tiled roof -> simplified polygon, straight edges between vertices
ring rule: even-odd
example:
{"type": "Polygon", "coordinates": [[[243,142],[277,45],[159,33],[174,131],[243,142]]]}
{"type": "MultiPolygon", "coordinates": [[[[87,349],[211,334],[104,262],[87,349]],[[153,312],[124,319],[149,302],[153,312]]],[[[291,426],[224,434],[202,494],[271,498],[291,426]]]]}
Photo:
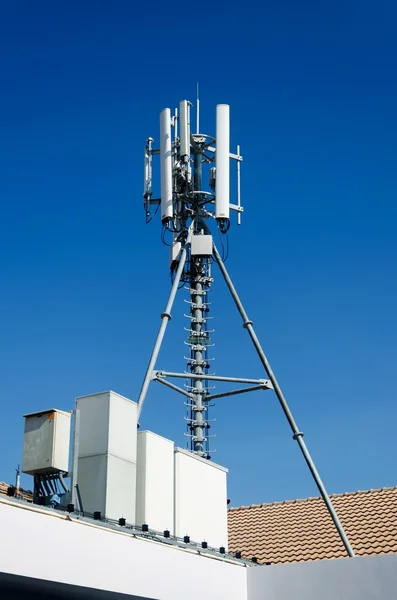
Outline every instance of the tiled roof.
{"type": "MultiPolygon", "coordinates": [[[[33,498],[33,495],[31,491],[25,490],[21,488],[20,489],[20,498],[27,501],[32,502],[33,498]]],[[[0,481],[0,495],[7,495],[7,491],[10,486],[11,488],[10,484],[0,481]]]]}
{"type": "MultiPolygon", "coordinates": [[[[339,538],[334,525],[321,498],[310,498],[289,501],[232,508],[228,510],[229,552],[241,551],[244,557],[257,557],[259,563],[282,563],[297,562],[346,557],[346,552],[339,538]]],[[[379,554],[397,553],[397,487],[393,487],[350,493],[331,495],[333,504],[355,552],[359,556],[379,554]]]]}

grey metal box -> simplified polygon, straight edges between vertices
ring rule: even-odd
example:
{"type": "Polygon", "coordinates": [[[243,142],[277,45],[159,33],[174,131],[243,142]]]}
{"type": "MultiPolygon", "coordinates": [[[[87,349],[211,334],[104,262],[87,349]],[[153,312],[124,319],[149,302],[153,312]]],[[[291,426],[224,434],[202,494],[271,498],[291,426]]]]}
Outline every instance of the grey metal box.
{"type": "Polygon", "coordinates": [[[43,473],[50,473],[67,472],[69,468],[69,457],[71,413],[53,409],[24,415],[25,419],[24,442],[22,466],[22,472],[33,475],[43,473]]]}

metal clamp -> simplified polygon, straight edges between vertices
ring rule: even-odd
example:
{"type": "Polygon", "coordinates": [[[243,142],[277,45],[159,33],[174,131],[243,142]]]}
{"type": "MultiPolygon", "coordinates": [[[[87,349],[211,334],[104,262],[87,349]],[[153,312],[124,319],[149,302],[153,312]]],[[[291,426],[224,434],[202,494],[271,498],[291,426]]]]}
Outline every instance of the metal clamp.
{"type": "Polygon", "coordinates": [[[243,324],[243,328],[245,328],[245,329],[250,325],[252,326],[253,325],[253,321],[251,320],[245,320],[243,324]]]}

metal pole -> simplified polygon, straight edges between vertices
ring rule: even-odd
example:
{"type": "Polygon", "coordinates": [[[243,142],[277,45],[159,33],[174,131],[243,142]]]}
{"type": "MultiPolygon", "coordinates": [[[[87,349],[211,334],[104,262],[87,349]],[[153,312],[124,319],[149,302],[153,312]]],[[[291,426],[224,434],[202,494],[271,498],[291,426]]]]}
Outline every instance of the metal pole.
{"type": "Polygon", "coordinates": [[[318,489],[324,501],[349,557],[354,557],[355,554],[351,546],[341,523],[340,522],[329,496],[303,439],[303,433],[299,430],[290,410],[275,376],[253,328],[253,322],[249,319],[230,277],[215,245],[213,245],[214,255],[227,285],[243,321],[243,326],[248,332],[260,359],[272,384],[283,411],[288,421],[293,433],[293,438],[297,441],[305,460],[314,479],[318,489]]]}
{"type": "MultiPolygon", "coordinates": [[[[194,440],[194,451],[204,454],[204,441],[205,443],[203,411],[205,410],[203,403],[203,381],[202,377],[203,373],[203,354],[201,350],[196,349],[193,354],[194,360],[194,365],[193,369],[194,383],[195,392],[194,396],[193,421],[195,439],[194,440]]],[[[202,305],[202,297],[203,287],[200,281],[200,275],[197,274],[195,278],[191,282],[191,300],[195,306],[193,313],[196,321],[192,325],[192,329],[197,333],[197,340],[201,340],[203,314],[202,305]]]]}
{"type": "Polygon", "coordinates": [[[20,492],[20,466],[18,463],[18,467],[16,470],[16,474],[15,493],[15,497],[18,498],[19,498],[20,492]]]}
{"type": "MultiPolygon", "coordinates": [[[[236,162],[236,171],[237,179],[236,183],[237,191],[237,205],[239,209],[241,206],[241,196],[240,175],[240,159],[241,158],[238,158],[236,162]]],[[[237,224],[240,225],[241,223],[241,213],[239,210],[237,213],[237,224]]],[[[240,147],[241,146],[237,145],[237,155],[240,157],[240,147]]]]}
{"type": "MultiPolygon", "coordinates": [[[[194,185],[195,191],[202,191],[202,150],[197,150],[194,155],[194,185]]],[[[197,204],[202,199],[200,194],[197,194],[197,204]]]]}
{"type": "Polygon", "coordinates": [[[84,515],[84,509],[81,496],[80,490],[78,484],[76,483],[74,487],[75,487],[77,499],[78,499],[79,507],[79,511],[83,513],[84,515]]]}
{"type": "MultiPolygon", "coordinates": [[[[205,392],[202,379],[204,372],[203,366],[205,362],[202,349],[203,323],[203,297],[206,293],[205,284],[206,265],[202,257],[191,257],[190,270],[190,298],[192,310],[191,332],[194,337],[189,336],[191,347],[192,364],[191,371],[193,388],[192,393],[194,398],[192,403],[190,425],[194,433],[192,449],[202,456],[206,456],[205,447],[206,438],[205,433],[205,422],[203,414],[206,409],[203,402],[205,392]]],[[[194,189],[199,193],[202,189],[202,147],[199,143],[194,145],[194,189]]],[[[202,194],[198,194],[194,197],[196,201],[195,210],[197,219],[196,226],[201,227],[202,220],[199,214],[199,206],[202,194]]]]}
{"type": "Polygon", "coordinates": [[[189,227],[186,241],[182,251],[180,260],[165,310],[161,315],[162,320],[152,353],[138,399],[137,418],[139,419],[147,393],[151,379],[152,373],[156,363],[161,346],[168,323],[171,319],[171,312],[180,281],[187,256],[187,246],[190,244],[194,225],[193,221],[189,227]]]}
{"type": "Polygon", "coordinates": [[[199,83],[197,83],[196,92],[196,134],[199,134],[200,123],[200,119],[199,92],[199,83]]]}

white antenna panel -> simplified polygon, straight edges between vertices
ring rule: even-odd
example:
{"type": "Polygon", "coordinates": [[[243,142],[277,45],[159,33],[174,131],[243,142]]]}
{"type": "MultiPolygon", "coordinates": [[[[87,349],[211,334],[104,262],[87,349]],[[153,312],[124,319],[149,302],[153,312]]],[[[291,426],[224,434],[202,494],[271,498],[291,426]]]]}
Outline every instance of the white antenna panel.
{"type": "Polygon", "coordinates": [[[223,104],[219,104],[216,108],[216,213],[215,215],[217,219],[229,219],[230,214],[230,210],[229,206],[230,202],[230,109],[229,105],[223,104]]]}
{"type": "Polygon", "coordinates": [[[188,101],[185,100],[180,102],[180,114],[179,118],[180,122],[180,156],[183,157],[188,156],[190,159],[190,106],[188,101]]]}
{"type": "Polygon", "coordinates": [[[180,155],[182,160],[185,164],[186,172],[188,181],[192,180],[191,179],[190,150],[190,103],[185,100],[180,102],[180,118],[179,116],[180,124],[180,155]]]}
{"type": "Polygon", "coordinates": [[[173,218],[172,180],[172,156],[171,133],[171,112],[169,108],[167,108],[160,112],[160,157],[161,179],[161,217],[163,222],[167,221],[173,218]]]}
{"type": "Polygon", "coordinates": [[[151,193],[151,155],[149,151],[148,147],[145,148],[144,159],[144,195],[145,197],[149,194],[151,193]]]}

